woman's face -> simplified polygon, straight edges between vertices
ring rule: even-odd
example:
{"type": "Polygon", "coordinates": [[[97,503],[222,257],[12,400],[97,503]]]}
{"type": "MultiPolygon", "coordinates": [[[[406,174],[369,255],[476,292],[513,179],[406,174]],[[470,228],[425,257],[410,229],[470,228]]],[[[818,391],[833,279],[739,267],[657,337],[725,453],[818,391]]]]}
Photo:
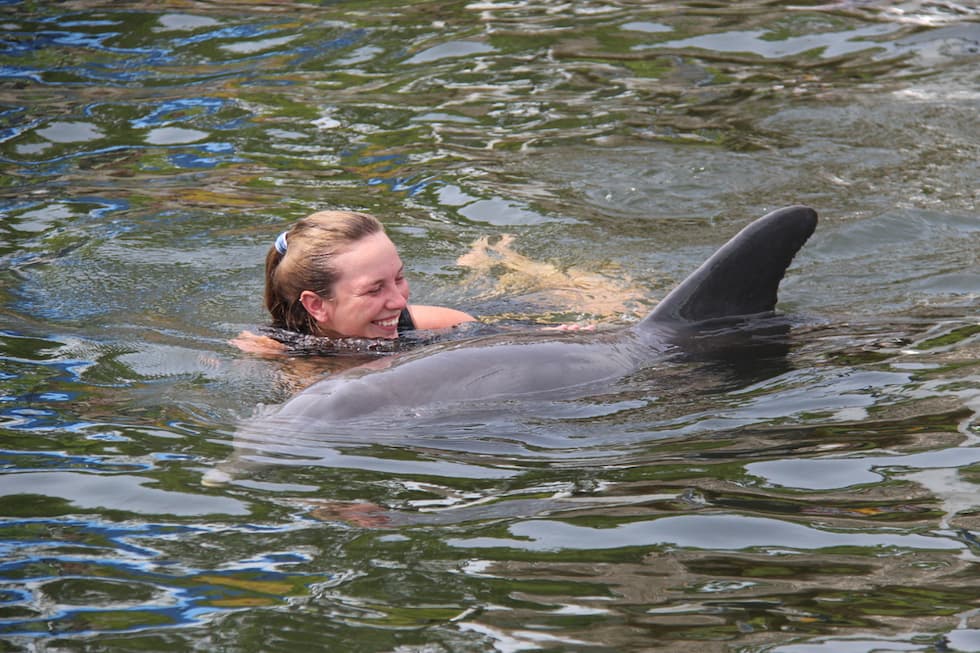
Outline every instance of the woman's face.
{"type": "Polygon", "coordinates": [[[385,233],[379,232],[358,240],[349,249],[334,257],[334,263],[340,274],[333,290],[333,296],[325,301],[325,315],[318,321],[321,328],[342,336],[391,339],[398,337],[397,326],[400,313],[407,305],[409,287],[404,275],[404,266],[394,245],[385,233]]]}

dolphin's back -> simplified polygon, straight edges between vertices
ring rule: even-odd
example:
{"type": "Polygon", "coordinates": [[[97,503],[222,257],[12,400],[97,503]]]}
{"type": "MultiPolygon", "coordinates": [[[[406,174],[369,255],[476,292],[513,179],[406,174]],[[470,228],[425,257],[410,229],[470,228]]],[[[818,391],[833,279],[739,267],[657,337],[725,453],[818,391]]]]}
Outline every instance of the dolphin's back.
{"type": "Polygon", "coordinates": [[[771,312],[777,301],[778,286],[793,258],[816,228],[817,214],[813,209],[803,206],[791,206],[771,212],[747,226],[723,246],[661,301],[658,305],[641,323],[640,328],[651,328],[655,323],[674,322],[695,323],[722,318],[771,312]]]}
{"type": "Polygon", "coordinates": [[[331,420],[348,419],[363,415],[395,412],[403,416],[430,411],[439,406],[524,398],[548,399],[555,393],[565,399],[591,394],[595,383],[610,384],[651,356],[649,345],[640,344],[627,333],[614,334],[554,335],[533,333],[492,336],[465,343],[452,343],[426,351],[419,351],[394,361],[390,367],[376,371],[356,370],[325,379],[309,387],[285,404],[279,413],[299,422],[322,420],[328,415],[331,420]]]}

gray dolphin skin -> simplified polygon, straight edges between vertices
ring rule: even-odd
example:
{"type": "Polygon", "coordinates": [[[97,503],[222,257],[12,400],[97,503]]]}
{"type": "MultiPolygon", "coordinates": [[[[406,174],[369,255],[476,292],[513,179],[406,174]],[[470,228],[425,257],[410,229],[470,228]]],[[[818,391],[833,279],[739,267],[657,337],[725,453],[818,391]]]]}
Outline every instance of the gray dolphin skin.
{"type": "Polygon", "coordinates": [[[776,305],[778,286],[793,258],[817,227],[817,212],[802,205],[775,210],[745,227],[660,302],[650,314],[634,325],[609,331],[557,333],[540,332],[495,335],[433,345],[384,360],[389,366],[379,369],[357,368],[329,377],[304,390],[253,426],[281,433],[314,431],[343,421],[390,416],[392,420],[443,416],[472,407],[528,401],[572,399],[602,394],[620,380],[681,350],[701,332],[733,318],[771,315],[776,305]]]}

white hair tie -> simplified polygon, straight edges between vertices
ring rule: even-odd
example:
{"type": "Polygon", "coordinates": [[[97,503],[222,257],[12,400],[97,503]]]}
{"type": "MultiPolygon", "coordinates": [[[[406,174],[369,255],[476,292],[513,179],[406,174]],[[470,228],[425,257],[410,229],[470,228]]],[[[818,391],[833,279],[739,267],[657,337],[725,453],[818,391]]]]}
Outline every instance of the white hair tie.
{"type": "Polygon", "coordinates": [[[280,255],[285,255],[287,251],[287,239],[286,241],[287,232],[285,231],[280,233],[275,242],[275,248],[280,255]]]}

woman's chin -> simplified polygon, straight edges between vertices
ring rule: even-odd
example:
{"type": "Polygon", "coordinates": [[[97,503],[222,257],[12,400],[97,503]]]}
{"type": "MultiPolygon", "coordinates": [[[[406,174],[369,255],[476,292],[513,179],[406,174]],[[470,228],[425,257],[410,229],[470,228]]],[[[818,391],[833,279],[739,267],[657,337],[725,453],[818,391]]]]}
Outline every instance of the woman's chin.
{"type": "Polygon", "coordinates": [[[372,324],[367,331],[370,334],[362,337],[374,339],[397,339],[399,336],[397,327],[387,328],[372,324]]]}

